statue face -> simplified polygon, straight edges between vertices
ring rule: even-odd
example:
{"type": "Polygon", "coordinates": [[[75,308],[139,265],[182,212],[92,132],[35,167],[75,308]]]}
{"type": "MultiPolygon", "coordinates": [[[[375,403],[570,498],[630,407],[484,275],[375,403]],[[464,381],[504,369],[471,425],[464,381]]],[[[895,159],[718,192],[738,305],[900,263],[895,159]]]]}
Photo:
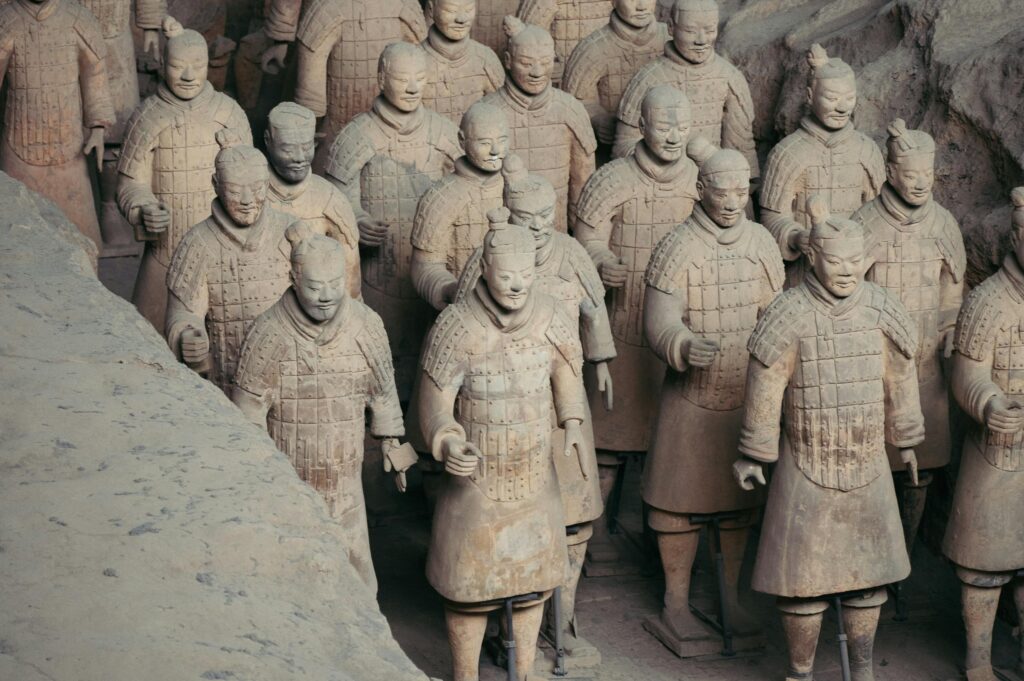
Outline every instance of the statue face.
{"type": "Polygon", "coordinates": [[[507,206],[511,214],[509,223],[529,229],[534,238],[538,249],[549,242],[555,230],[557,202],[557,198],[553,190],[548,186],[538,191],[510,200],[507,206]]]}
{"type": "Polygon", "coordinates": [[[673,162],[679,160],[684,153],[690,132],[691,120],[690,113],[685,108],[677,107],[651,108],[650,121],[641,119],[640,126],[646,146],[657,158],[665,162],[673,162]]]}
{"type": "Polygon", "coordinates": [[[555,56],[553,42],[537,40],[525,40],[506,52],[506,66],[512,80],[521,90],[531,95],[538,95],[542,93],[550,86],[555,56]]]}
{"type": "Polygon", "coordinates": [[[615,12],[622,21],[635,28],[643,28],[649,26],[655,19],[655,12],[656,0],[614,0],[613,5],[615,12]]]}
{"type": "Polygon", "coordinates": [[[240,227],[247,227],[255,224],[261,215],[266,200],[269,183],[269,177],[266,169],[260,166],[250,167],[238,164],[219,171],[215,180],[216,193],[222,205],[234,223],[240,227]]]}
{"type": "Polygon", "coordinates": [[[676,19],[673,23],[673,42],[676,48],[687,61],[696,64],[704,63],[713,56],[718,34],[719,13],[715,11],[707,11],[686,11],[677,13],[676,19]]]}
{"type": "Polygon", "coordinates": [[[819,80],[808,90],[809,104],[814,117],[825,127],[834,130],[842,129],[849,123],[857,101],[857,91],[855,78],[851,76],[842,78],[819,80]]]}
{"type": "Polygon", "coordinates": [[[268,159],[277,174],[287,182],[296,184],[306,179],[311,171],[311,165],[315,152],[315,141],[311,131],[306,131],[294,126],[294,128],[282,128],[268,129],[266,135],[266,147],[268,159]]]}
{"type": "Polygon", "coordinates": [[[168,44],[163,72],[166,85],[175,96],[182,100],[191,100],[201,93],[207,81],[208,61],[208,53],[205,45],[193,42],[172,41],[168,44]]]}
{"type": "Polygon", "coordinates": [[[470,125],[465,135],[461,130],[459,136],[468,159],[473,165],[482,170],[489,172],[497,172],[501,170],[505,157],[509,150],[509,133],[507,124],[502,117],[497,117],[492,121],[477,121],[470,125]]]}
{"type": "Polygon", "coordinates": [[[698,180],[697,188],[702,206],[712,220],[722,228],[729,228],[740,222],[744,216],[744,210],[749,200],[749,174],[738,171],[716,173],[706,184],[704,180],[698,180]]]}
{"type": "Polygon", "coordinates": [[[482,272],[483,278],[490,293],[499,306],[508,311],[520,310],[525,306],[535,275],[535,254],[506,253],[494,255],[489,259],[485,256],[482,261],[482,272]]]}
{"type": "Polygon", "coordinates": [[[476,17],[477,7],[476,0],[433,0],[433,11],[432,15],[435,27],[448,39],[454,41],[460,41],[468,37],[476,17]]]}
{"type": "Polygon", "coordinates": [[[925,205],[931,197],[934,184],[934,154],[928,153],[915,153],[900,157],[895,163],[891,162],[887,164],[887,178],[890,185],[907,204],[915,207],[925,205]]]}
{"type": "Polygon", "coordinates": [[[813,269],[818,279],[832,295],[841,298],[847,297],[855,292],[864,274],[864,266],[865,244],[862,236],[847,238],[836,238],[824,240],[814,247],[814,256],[813,269]]]}
{"type": "Polygon", "coordinates": [[[298,271],[293,270],[292,275],[293,287],[300,305],[308,316],[315,321],[324,322],[333,318],[338,312],[346,295],[346,277],[344,261],[336,251],[323,251],[308,252],[298,271]]]}
{"type": "Polygon", "coordinates": [[[420,107],[424,88],[427,81],[427,73],[425,56],[408,54],[399,56],[389,62],[386,71],[379,80],[382,94],[387,101],[400,111],[407,113],[414,112],[420,107]]]}

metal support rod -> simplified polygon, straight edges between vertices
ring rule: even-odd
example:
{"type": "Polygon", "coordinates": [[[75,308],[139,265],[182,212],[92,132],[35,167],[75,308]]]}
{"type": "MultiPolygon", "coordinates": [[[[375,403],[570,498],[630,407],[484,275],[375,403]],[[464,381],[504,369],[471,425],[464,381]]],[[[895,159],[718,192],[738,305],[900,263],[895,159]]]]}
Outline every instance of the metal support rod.
{"type": "Polygon", "coordinates": [[[513,622],[513,598],[505,599],[506,631],[506,637],[503,642],[506,651],[507,677],[508,681],[518,681],[515,632],[513,622]]]}
{"type": "Polygon", "coordinates": [[[554,632],[555,664],[553,672],[554,676],[565,677],[568,673],[565,667],[565,652],[563,640],[562,615],[562,605],[561,601],[562,587],[556,587],[554,591],[552,604],[554,623],[555,621],[554,632]]]}
{"type": "Polygon", "coordinates": [[[839,646],[842,676],[843,681],[851,681],[851,675],[848,644],[848,638],[845,629],[845,624],[843,618],[843,609],[841,596],[834,596],[834,604],[837,615],[838,642],[839,646]]]}

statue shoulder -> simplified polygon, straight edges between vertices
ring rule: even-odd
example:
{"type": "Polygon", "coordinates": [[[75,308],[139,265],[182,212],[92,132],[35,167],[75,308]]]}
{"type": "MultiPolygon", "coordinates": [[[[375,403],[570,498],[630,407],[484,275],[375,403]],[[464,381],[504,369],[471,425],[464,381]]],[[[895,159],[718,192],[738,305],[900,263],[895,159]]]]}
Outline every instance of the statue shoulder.
{"type": "Polygon", "coordinates": [[[431,110],[425,109],[428,120],[428,130],[427,139],[432,146],[443,154],[452,162],[462,156],[463,152],[459,139],[459,129],[457,125],[446,117],[431,110]]]}
{"type": "Polygon", "coordinates": [[[350,3],[346,0],[309,0],[305,9],[302,14],[297,31],[297,40],[310,49],[316,50],[323,46],[324,41],[333,34],[339,25],[345,21],[346,17],[354,15],[349,8],[350,3]]]}
{"type": "Polygon", "coordinates": [[[652,252],[644,278],[647,285],[669,294],[673,294],[685,283],[684,275],[689,265],[702,263],[706,255],[706,247],[688,220],[670,230],[658,243],[652,252]]]}
{"type": "Polygon", "coordinates": [[[812,332],[814,328],[814,312],[803,285],[780,293],[767,308],[755,327],[748,341],[748,349],[751,355],[766,366],[772,366],[799,338],[812,332]]]}
{"type": "Polygon", "coordinates": [[[213,252],[215,241],[208,224],[209,220],[204,220],[187,231],[175,249],[166,276],[166,287],[183,302],[191,306],[205,280],[204,276],[213,252]]]}
{"type": "Polygon", "coordinates": [[[777,242],[765,226],[755,222],[749,222],[752,232],[752,239],[757,259],[763,266],[772,289],[777,292],[782,290],[785,280],[785,266],[777,242]]]}
{"type": "Polygon", "coordinates": [[[635,160],[631,156],[613,160],[599,167],[591,176],[584,186],[577,207],[578,218],[587,224],[593,226],[605,219],[619,207],[635,195],[635,160]]]}
{"type": "Polygon", "coordinates": [[[955,334],[955,345],[958,352],[975,360],[983,360],[986,346],[990,343],[995,334],[1002,330],[1006,323],[1002,316],[1006,301],[1006,297],[1010,295],[1004,280],[1004,274],[1000,270],[971,291],[965,299],[958,316],[955,334]]]}
{"type": "Polygon", "coordinates": [[[436,241],[447,232],[454,217],[458,215],[471,199],[470,193],[466,189],[466,184],[456,174],[449,174],[434,182],[420,198],[416,210],[411,238],[413,246],[425,251],[432,251],[436,249],[436,241]]]}
{"type": "Polygon", "coordinates": [[[460,365],[467,354],[468,344],[473,337],[473,330],[470,324],[471,314],[464,301],[459,301],[443,309],[427,336],[425,349],[420,362],[423,372],[433,380],[438,387],[443,388],[450,386],[459,371],[460,365]]]}
{"type": "Polygon", "coordinates": [[[936,212],[935,221],[937,242],[941,255],[955,282],[961,282],[966,273],[967,261],[965,245],[963,235],[959,224],[951,213],[945,208],[936,202],[935,207],[936,212]]]}
{"type": "Polygon", "coordinates": [[[866,281],[862,284],[867,290],[867,306],[878,313],[878,324],[883,333],[895,344],[902,354],[909,358],[913,358],[917,352],[919,343],[915,322],[897,296],[879,285],[866,281]]]}
{"type": "Polygon", "coordinates": [[[621,121],[634,126],[638,123],[641,113],[642,102],[648,90],[666,82],[664,71],[665,67],[662,62],[665,57],[659,56],[647,63],[639,69],[629,82],[624,91],[620,103],[618,116],[621,121]]]}
{"type": "Polygon", "coordinates": [[[555,348],[564,361],[570,366],[575,374],[581,375],[583,364],[583,352],[579,337],[579,328],[557,302],[554,298],[542,293],[534,293],[538,298],[535,304],[537,307],[535,313],[536,317],[545,328],[544,333],[545,337],[555,348]]]}
{"type": "Polygon", "coordinates": [[[597,148],[597,142],[589,116],[583,104],[571,94],[560,89],[553,89],[552,93],[555,101],[560,111],[560,117],[572,132],[578,143],[587,154],[594,154],[597,148]]]}
{"type": "Polygon", "coordinates": [[[394,382],[394,371],[391,352],[388,337],[381,317],[367,305],[360,301],[352,299],[347,303],[353,306],[352,333],[374,377],[378,383],[390,384],[394,382]]]}
{"type": "Polygon", "coordinates": [[[246,335],[239,356],[239,363],[234,376],[234,383],[243,389],[253,393],[262,392],[271,382],[267,380],[279,363],[289,355],[294,346],[294,336],[286,326],[290,323],[284,320],[280,308],[281,304],[279,300],[256,318],[246,335]]]}
{"type": "Polygon", "coordinates": [[[377,147],[374,141],[379,135],[375,121],[370,113],[364,112],[359,114],[343,127],[332,142],[328,154],[328,158],[324,172],[328,175],[337,178],[343,182],[358,175],[363,167],[370,161],[377,152],[377,147]]]}
{"type": "Polygon", "coordinates": [[[761,201],[761,206],[780,212],[788,212],[790,206],[784,206],[784,197],[797,181],[800,175],[806,170],[808,163],[804,156],[809,150],[809,137],[801,128],[779,142],[769,153],[763,177],[761,201]]]}

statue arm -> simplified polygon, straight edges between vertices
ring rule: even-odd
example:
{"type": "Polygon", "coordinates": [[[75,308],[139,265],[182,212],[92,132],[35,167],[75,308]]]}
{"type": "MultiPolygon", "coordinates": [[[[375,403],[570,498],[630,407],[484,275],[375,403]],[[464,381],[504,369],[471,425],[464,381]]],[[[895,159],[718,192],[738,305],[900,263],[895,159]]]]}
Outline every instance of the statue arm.
{"type": "Polygon", "coordinates": [[[160,204],[152,190],[152,169],[154,150],[149,148],[138,152],[126,145],[122,151],[122,163],[126,154],[140,154],[142,157],[138,163],[133,164],[132,176],[128,176],[123,172],[119,172],[117,182],[117,202],[122,214],[128,222],[136,228],[136,235],[141,234],[143,224],[142,211],[143,207],[160,204]]]}
{"type": "Polygon", "coordinates": [[[760,169],[753,132],[754,106],[748,84],[744,76],[736,69],[730,81],[729,92],[724,105],[722,132],[722,147],[734,149],[744,155],[748,162],[751,170],[750,176],[753,181],[760,177],[760,169]]]}
{"type": "Polygon", "coordinates": [[[457,279],[447,270],[447,259],[443,249],[427,251],[414,246],[411,264],[411,276],[413,287],[421,297],[437,310],[443,310],[448,304],[447,293],[457,286],[457,279]]]}
{"type": "Polygon", "coordinates": [[[986,406],[995,398],[1004,396],[1003,391],[993,382],[991,374],[993,361],[993,352],[987,352],[982,360],[974,359],[962,353],[955,354],[952,384],[953,393],[957,402],[974,421],[983,425],[986,423],[986,406]]]}
{"type": "Polygon", "coordinates": [[[267,4],[264,31],[269,39],[279,42],[295,42],[302,4],[302,0],[271,0],[267,4]]]}
{"type": "Polygon", "coordinates": [[[587,149],[574,134],[573,137],[570,160],[568,198],[568,224],[572,225],[576,222],[577,208],[581,195],[586,184],[594,173],[596,166],[595,153],[593,149],[587,149]]]}
{"type": "Polygon", "coordinates": [[[432,378],[424,373],[421,377],[418,404],[420,421],[425,439],[430,447],[435,460],[443,462],[442,441],[447,437],[455,437],[464,441],[467,433],[454,417],[454,407],[458,392],[458,385],[453,385],[443,388],[436,384],[432,378]]]}
{"type": "Polygon", "coordinates": [[[7,73],[11,58],[13,54],[13,40],[10,35],[6,35],[0,34],[0,60],[0,87],[2,87],[6,78],[7,73]]]}
{"type": "Polygon", "coordinates": [[[614,359],[617,355],[608,312],[604,301],[594,301],[589,298],[584,298],[580,305],[580,336],[584,359],[589,362],[596,363],[604,362],[614,359]]]}
{"type": "Polygon", "coordinates": [[[653,352],[674,370],[680,372],[685,372],[689,366],[684,354],[684,346],[696,336],[682,320],[682,311],[687,310],[686,286],[678,286],[672,294],[649,285],[645,287],[643,320],[645,337],[653,352]]]}
{"type": "Polygon", "coordinates": [[[784,395],[796,363],[796,348],[795,344],[770,367],[753,357],[749,361],[747,374],[745,406],[738,450],[744,456],[760,463],[772,463],[778,460],[782,410],[784,395]]]}
{"type": "Polygon", "coordinates": [[[558,424],[563,427],[569,420],[577,420],[582,423],[585,419],[587,399],[584,388],[581,373],[581,365],[574,365],[580,349],[576,348],[574,353],[569,353],[569,359],[562,351],[552,353],[554,358],[551,374],[551,382],[554,408],[558,424]]]}
{"type": "Polygon", "coordinates": [[[294,98],[295,102],[313,111],[317,118],[323,117],[327,112],[327,94],[326,89],[328,60],[330,53],[336,42],[336,37],[321,41],[320,46],[314,49],[306,45],[300,40],[297,45],[297,77],[294,98]]]}
{"type": "Polygon", "coordinates": [[[110,93],[106,64],[107,49],[99,26],[94,18],[87,13],[78,23],[79,37],[78,62],[83,111],[82,125],[86,128],[106,128],[112,126],[117,119],[110,93]]]}
{"type": "Polygon", "coordinates": [[[957,317],[963,302],[964,282],[962,276],[958,281],[948,267],[943,267],[940,277],[940,332],[950,332],[955,328],[957,317]]]}
{"type": "Polygon", "coordinates": [[[541,27],[545,30],[550,32],[552,24],[556,15],[557,7],[555,0],[522,0],[517,13],[518,18],[526,23],[541,27]]]}
{"type": "Polygon", "coordinates": [[[267,429],[267,416],[272,402],[269,393],[260,395],[250,392],[237,384],[232,387],[231,399],[249,421],[263,430],[267,429]]]}
{"type": "Polygon", "coordinates": [[[373,372],[375,376],[370,394],[368,406],[371,413],[370,432],[372,436],[378,439],[403,437],[404,433],[404,419],[396,387],[394,372],[390,359],[392,353],[384,338],[384,342],[376,351],[380,356],[386,358],[387,370],[382,372],[373,372]]]}
{"type": "Polygon", "coordinates": [[[138,27],[144,30],[159,30],[164,19],[168,15],[167,6],[167,0],[136,0],[136,17],[135,22],[138,27]]]}
{"type": "Polygon", "coordinates": [[[613,146],[612,153],[612,158],[620,158],[628,156],[632,153],[637,142],[642,139],[642,135],[638,127],[625,122],[620,117],[616,126],[615,139],[613,146]]]}
{"type": "Polygon", "coordinates": [[[186,330],[191,328],[206,332],[205,319],[209,309],[208,288],[203,281],[196,289],[193,300],[187,305],[174,291],[168,291],[168,300],[165,319],[165,335],[169,347],[174,355],[181,361],[181,340],[186,330]]]}
{"type": "Polygon", "coordinates": [[[887,336],[885,343],[883,381],[885,389],[886,441],[895,447],[902,449],[911,448],[923,442],[925,434],[923,413],[921,407],[915,358],[906,356],[887,336]]]}
{"type": "MultiPolygon", "coordinates": [[[[761,205],[761,217],[763,225],[771,232],[777,243],[784,261],[793,261],[798,259],[803,255],[800,251],[791,247],[792,235],[805,231],[805,227],[795,220],[792,213],[785,213],[761,205]]],[[[789,192],[789,204],[795,199],[795,193],[789,192]]]]}

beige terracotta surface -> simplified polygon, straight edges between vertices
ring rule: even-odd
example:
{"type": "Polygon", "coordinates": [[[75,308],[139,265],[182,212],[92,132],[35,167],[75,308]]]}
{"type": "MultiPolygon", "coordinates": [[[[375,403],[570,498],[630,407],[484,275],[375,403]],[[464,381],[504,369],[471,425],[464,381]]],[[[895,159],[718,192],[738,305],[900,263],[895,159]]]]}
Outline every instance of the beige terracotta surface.
{"type": "Polygon", "coordinates": [[[325,176],[346,194],[357,216],[362,246],[362,292],[365,302],[383,318],[392,349],[400,397],[408,401],[423,340],[435,313],[417,294],[411,279],[412,237],[419,198],[446,173],[451,171],[462,153],[458,130],[449,120],[423,107],[416,95],[405,95],[406,84],[412,79],[422,84],[425,55],[419,47],[401,43],[386,48],[387,63],[382,65],[383,94],[375,99],[370,110],[356,117],[331,144],[325,176]]]}
{"type": "Polygon", "coordinates": [[[582,39],[566,61],[561,88],[582,101],[589,115],[597,138],[601,144],[610,145],[614,142],[619,105],[623,94],[630,81],[640,68],[662,54],[669,36],[667,26],[654,18],[654,0],[615,0],[607,25],[602,26],[582,39]]]}
{"type": "Polygon", "coordinates": [[[346,264],[341,244],[327,237],[313,234],[307,227],[295,226],[287,234],[291,247],[291,286],[273,306],[258,317],[244,340],[231,398],[251,421],[268,429],[278,448],[287,455],[299,476],[319,492],[348,537],[349,560],[374,594],[378,588],[370,551],[362,481],[363,441],[367,426],[374,437],[383,440],[385,456],[398,445],[397,438],[404,434],[402,410],[399,404],[387,337],[381,320],[372,310],[347,295],[346,264]]]}
{"type": "Polygon", "coordinates": [[[544,30],[508,16],[504,25],[509,38],[508,48],[503,57],[508,76],[504,87],[481,100],[504,112],[511,130],[511,150],[522,158],[530,170],[544,176],[555,188],[559,198],[559,206],[556,221],[559,231],[565,232],[574,221],[576,206],[583,187],[595,169],[595,153],[597,144],[586,110],[580,102],[572,96],[552,86],[551,77],[554,66],[554,42],[544,30]]]}
{"type": "Polygon", "coordinates": [[[425,107],[447,117],[457,126],[467,109],[479,99],[501,87],[505,80],[504,69],[497,55],[488,47],[472,39],[470,35],[477,9],[477,0],[431,0],[425,9],[433,22],[422,45],[427,54],[428,74],[423,100],[425,107]]]}
{"type": "Polygon", "coordinates": [[[556,86],[561,85],[565,67],[574,49],[585,38],[608,23],[613,0],[521,0],[516,16],[524,22],[541,27],[550,33],[555,42],[555,61],[552,79],[556,86]]]}
{"type": "Polygon", "coordinates": [[[472,38],[494,51],[500,57],[506,49],[507,39],[503,26],[504,16],[515,15],[521,0],[477,0],[477,12],[471,34],[472,38]]]}

